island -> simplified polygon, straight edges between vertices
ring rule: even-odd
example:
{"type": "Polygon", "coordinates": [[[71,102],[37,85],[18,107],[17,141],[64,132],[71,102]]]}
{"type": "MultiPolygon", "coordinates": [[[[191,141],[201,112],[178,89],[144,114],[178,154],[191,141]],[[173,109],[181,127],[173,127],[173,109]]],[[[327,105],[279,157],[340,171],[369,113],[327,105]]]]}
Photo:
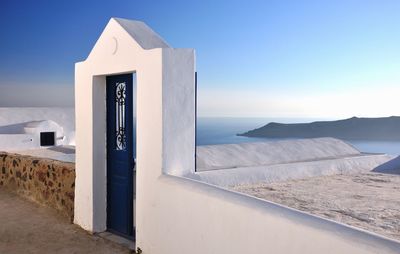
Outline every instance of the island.
{"type": "Polygon", "coordinates": [[[236,135],[240,136],[266,138],[307,138],[330,137],[347,140],[366,140],[389,141],[400,141],[400,116],[390,116],[392,117],[370,118],[363,118],[353,117],[348,119],[333,121],[319,121],[308,123],[298,123],[288,124],[271,122],[262,127],[236,135]]]}

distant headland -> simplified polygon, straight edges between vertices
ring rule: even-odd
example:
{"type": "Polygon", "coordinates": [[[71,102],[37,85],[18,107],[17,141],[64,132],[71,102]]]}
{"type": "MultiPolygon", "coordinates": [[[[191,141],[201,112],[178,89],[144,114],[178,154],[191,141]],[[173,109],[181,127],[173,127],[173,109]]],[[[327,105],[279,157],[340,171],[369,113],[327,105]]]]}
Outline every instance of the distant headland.
{"type": "Polygon", "coordinates": [[[389,141],[400,141],[400,116],[391,116],[393,117],[371,118],[363,118],[353,117],[348,119],[333,121],[320,121],[309,123],[301,123],[287,124],[272,122],[260,128],[248,131],[237,135],[239,136],[269,138],[306,138],[329,137],[337,138],[347,140],[366,140],[389,141]]]}

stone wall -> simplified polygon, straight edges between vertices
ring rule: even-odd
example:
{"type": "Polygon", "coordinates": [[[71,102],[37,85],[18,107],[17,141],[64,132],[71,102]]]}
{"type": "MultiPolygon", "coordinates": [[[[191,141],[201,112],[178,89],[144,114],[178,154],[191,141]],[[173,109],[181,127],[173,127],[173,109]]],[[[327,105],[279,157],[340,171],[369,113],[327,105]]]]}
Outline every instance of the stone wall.
{"type": "Polygon", "coordinates": [[[39,158],[29,156],[0,152],[0,188],[6,188],[34,201],[56,209],[63,215],[68,217],[72,222],[74,214],[74,199],[75,177],[75,163],[57,161],[49,159],[39,158]]]}

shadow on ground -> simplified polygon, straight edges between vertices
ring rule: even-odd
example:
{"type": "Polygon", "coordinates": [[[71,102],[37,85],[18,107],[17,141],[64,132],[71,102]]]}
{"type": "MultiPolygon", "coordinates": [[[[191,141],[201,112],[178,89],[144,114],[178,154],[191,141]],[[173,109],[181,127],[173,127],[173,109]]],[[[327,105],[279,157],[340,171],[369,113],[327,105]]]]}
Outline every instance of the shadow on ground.
{"type": "Polygon", "coordinates": [[[381,173],[391,174],[395,174],[400,175],[400,156],[397,157],[379,166],[372,170],[372,172],[381,173]]]}
{"type": "Polygon", "coordinates": [[[97,236],[91,235],[77,226],[69,223],[68,219],[58,215],[56,211],[29,201],[22,198],[16,194],[7,191],[0,187],[0,253],[14,254],[21,253],[33,253],[48,254],[52,253],[63,254],[81,254],[110,254],[131,253],[128,249],[97,236]]]}

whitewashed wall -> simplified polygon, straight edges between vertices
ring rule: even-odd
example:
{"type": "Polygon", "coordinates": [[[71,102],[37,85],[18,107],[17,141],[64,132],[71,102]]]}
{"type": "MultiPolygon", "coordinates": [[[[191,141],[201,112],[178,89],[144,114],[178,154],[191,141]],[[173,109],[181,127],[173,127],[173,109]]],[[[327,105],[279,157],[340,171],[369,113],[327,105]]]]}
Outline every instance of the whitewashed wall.
{"type": "MultiPolygon", "coordinates": [[[[136,167],[137,171],[147,171],[146,163],[156,163],[161,170],[161,144],[160,140],[162,133],[162,49],[157,47],[168,47],[157,35],[141,22],[132,22],[121,19],[111,19],[89,56],[84,62],[77,63],[75,69],[76,138],[76,166],[75,211],[74,221],[85,229],[94,232],[100,232],[106,230],[106,102],[105,98],[106,76],[119,74],[137,72],[137,162],[136,167]],[[152,147],[151,152],[143,153],[148,147],[152,147]],[[133,40],[133,36],[138,40],[133,40]]],[[[138,179],[138,184],[147,181],[138,179]]],[[[136,197],[140,199],[139,192],[136,197]]]]}
{"type": "Polygon", "coordinates": [[[37,140],[37,136],[33,134],[0,134],[0,151],[14,151],[30,149],[37,148],[39,147],[39,140],[37,140]]]}
{"type": "Polygon", "coordinates": [[[4,107],[0,107],[0,126],[3,126],[21,123],[34,121],[51,120],[63,127],[65,132],[73,132],[75,129],[75,111],[73,107],[58,108],[56,107],[52,108],[40,107],[4,107]]]}
{"type": "Polygon", "coordinates": [[[262,200],[193,181],[171,176],[161,176],[147,183],[153,186],[152,191],[146,195],[147,201],[145,209],[146,213],[138,232],[137,246],[141,248],[144,253],[159,253],[224,254],[258,254],[262,253],[291,254],[305,253],[310,254],[330,254],[400,253],[400,243],[383,238],[373,234],[310,215],[262,200]]]}
{"type": "Polygon", "coordinates": [[[399,253],[400,244],[359,230],[251,197],[222,189],[181,177],[194,172],[194,78],[195,64],[194,51],[189,49],[172,49],[140,22],[112,19],[101,36],[87,60],[76,65],[76,121],[77,131],[76,138],[77,150],[75,202],[75,222],[87,230],[97,232],[105,230],[106,209],[105,82],[105,75],[137,71],[137,183],[136,246],[142,250],[144,254],[174,254],[178,253],[203,254],[247,254],[272,253],[276,254],[305,253],[309,254],[332,253],[399,253]]]}
{"type": "Polygon", "coordinates": [[[38,148],[40,148],[40,131],[55,131],[57,136],[56,145],[75,145],[75,117],[74,108],[64,108],[24,107],[16,107],[14,108],[0,108],[0,151],[14,151],[38,148]]]}

